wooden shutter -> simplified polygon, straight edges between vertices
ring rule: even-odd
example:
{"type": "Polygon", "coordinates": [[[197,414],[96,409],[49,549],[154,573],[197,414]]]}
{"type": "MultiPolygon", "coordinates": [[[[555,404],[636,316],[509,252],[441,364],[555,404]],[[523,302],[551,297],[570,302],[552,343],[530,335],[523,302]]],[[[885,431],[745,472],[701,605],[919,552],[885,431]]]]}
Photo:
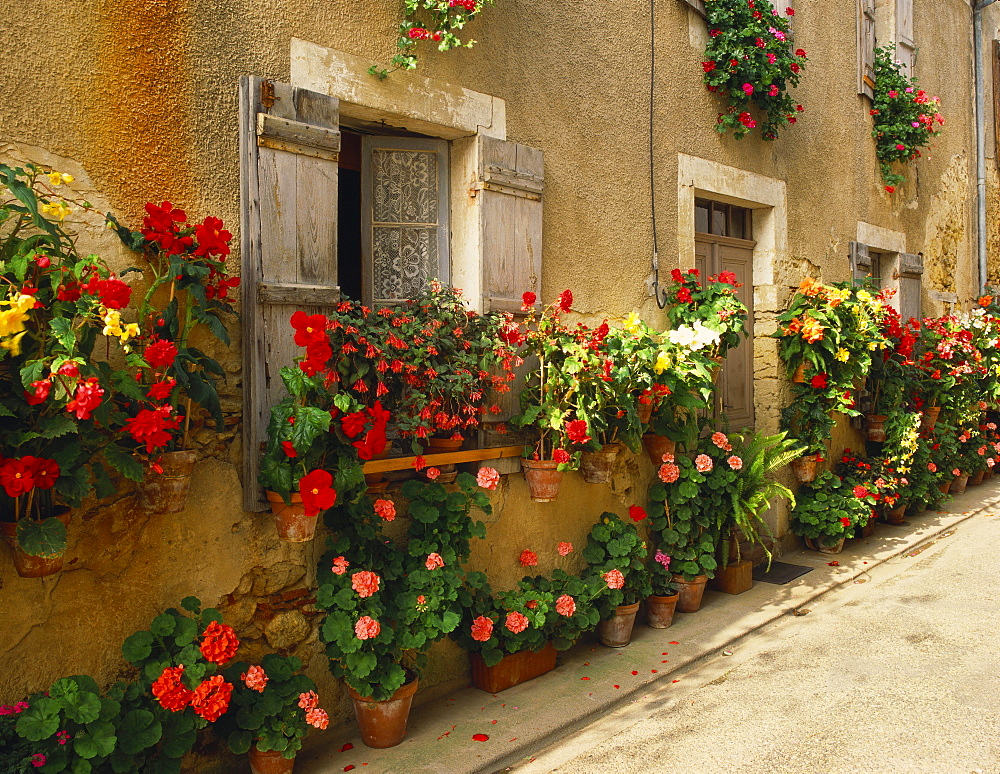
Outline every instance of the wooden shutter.
{"type": "Polygon", "coordinates": [[[993,107],[994,129],[994,159],[1000,159],[1000,40],[994,40],[992,49],[993,51],[992,74],[993,82],[993,107]]]}
{"type": "Polygon", "coordinates": [[[485,311],[517,312],[521,309],[523,292],[534,291],[541,301],[542,222],[544,180],[543,151],[527,146],[486,137],[479,137],[479,183],[477,196],[481,197],[482,289],[485,311]]]}
{"type": "Polygon", "coordinates": [[[858,20],[857,31],[858,35],[859,93],[874,98],[874,50],[876,45],[875,28],[875,0],[858,0],[858,20]]]}
{"type": "Polygon", "coordinates": [[[266,437],[270,408],[286,394],[279,370],[300,353],[288,318],[298,308],[311,313],[328,312],[339,299],[337,280],[337,225],[339,130],[339,103],[337,98],[254,77],[244,77],[240,83],[240,154],[244,426],[243,469],[244,508],[249,511],[266,510],[267,504],[257,483],[261,449],[266,437]]]}
{"type": "Polygon", "coordinates": [[[706,12],[704,0],[680,0],[680,2],[688,6],[704,18],[706,16],[706,12]]]}
{"type": "Polygon", "coordinates": [[[918,320],[922,320],[922,285],[923,263],[922,256],[911,254],[899,254],[899,293],[900,313],[904,321],[912,317],[918,320]]]}
{"type": "MultiPolygon", "coordinates": [[[[480,135],[477,139],[478,177],[475,194],[478,203],[481,250],[481,287],[484,311],[520,313],[523,292],[535,292],[540,306],[543,302],[541,284],[542,264],[542,218],[544,185],[543,154],[541,150],[480,135]]],[[[489,397],[489,405],[496,404],[501,409],[498,415],[488,415],[479,435],[482,448],[515,444],[529,439],[515,433],[499,433],[496,428],[520,412],[519,397],[525,374],[538,364],[532,361],[517,369],[517,379],[509,393],[495,393],[489,397]]],[[[519,459],[510,458],[485,462],[503,474],[520,472],[519,459]]]]}
{"type": "Polygon", "coordinates": [[[856,242],[851,242],[849,246],[849,256],[852,280],[856,281],[866,278],[872,272],[872,259],[867,245],[856,242]]]}
{"type": "Polygon", "coordinates": [[[450,283],[448,165],[448,145],[447,141],[426,138],[367,136],[363,139],[362,170],[362,221],[363,297],[366,303],[378,305],[395,303],[418,296],[424,289],[428,280],[436,278],[450,283]]]}

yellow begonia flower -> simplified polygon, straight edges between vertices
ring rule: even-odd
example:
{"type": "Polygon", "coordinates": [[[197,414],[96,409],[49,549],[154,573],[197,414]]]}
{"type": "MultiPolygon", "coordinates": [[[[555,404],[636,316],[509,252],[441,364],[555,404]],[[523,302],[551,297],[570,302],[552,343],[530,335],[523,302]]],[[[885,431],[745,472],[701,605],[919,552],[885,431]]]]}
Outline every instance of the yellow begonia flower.
{"type": "Polygon", "coordinates": [[[35,301],[33,296],[25,294],[20,294],[17,299],[8,299],[0,301],[0,305],[8,306],[12,308],[0,312],[0,337],[6,337],[16,334],[25,330],[24,322],[28,319],[28,311],[34,307],[35,301]]]}
{"type": "Polygon", "coordinates": [[[74,180],[73,176],[65,173],[59,173],[54,171],[49,173],[46,173],[50,181],[53,186],[58,186],[63,183],[71,184],[74,180]]]}
{"type": "Polygon", "coordinates": [[[660,374],[670,366],[670,357],[666,352],[660,351],[657,356],[654,366],[654,371],[658,374],[660,374]]]}
{"type": "Polygon", "coordinates": [[[53,204],[40,204],[39,211],[44,215],[51,216],[61,221],[73,211],[64,201],[60,201],[53,204]]]}
{"type": "Polygon", "coordinates": [[[848,350],[844,348],[841,348],[835,353],[834,358],[842,362],[846,362],[849,360],[850,354],[848,350]]]}
{"type": "Polygon", "coordinates": [[[877,343],[875,342],[869,342],[868,345],[868,349],[872,351],[876,350],[877,348],[877,343]]]}
{"type": "Polygon", "coordinates": [[[21,354],[21,341],[27,331],[22,331],[10,338],[6,338],[0,342],[0,348],[9,350],[12,355],[16,356],[21,354]]]}
{"type": "Polygon", "coordinates": [[[623,324],[623,329],[630,333],[634,334],[638,332],[641,326],[641,322],[637,313],[633,310],[626,318],[623,324]]]}

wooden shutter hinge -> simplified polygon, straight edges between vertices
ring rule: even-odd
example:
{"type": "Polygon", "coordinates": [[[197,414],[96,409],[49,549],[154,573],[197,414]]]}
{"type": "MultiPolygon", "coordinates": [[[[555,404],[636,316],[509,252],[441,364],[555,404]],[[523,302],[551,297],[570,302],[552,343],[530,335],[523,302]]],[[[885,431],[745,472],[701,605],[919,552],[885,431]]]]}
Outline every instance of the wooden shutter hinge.
{"type": "Polygon", "coordinates": [[[276,100],[274,84],[271,80],[263,80],[261,83],[261,92],[260,99],[262,107],[266,110],[269,110],[274,104],[276,100]]]}

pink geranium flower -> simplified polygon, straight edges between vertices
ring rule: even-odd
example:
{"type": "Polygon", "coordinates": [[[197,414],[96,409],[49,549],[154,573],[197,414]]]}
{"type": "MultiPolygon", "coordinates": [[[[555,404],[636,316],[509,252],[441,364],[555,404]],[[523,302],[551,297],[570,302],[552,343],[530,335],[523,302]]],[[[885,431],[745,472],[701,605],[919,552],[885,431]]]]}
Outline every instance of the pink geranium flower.
{"type": "Polygon", "coordinates": [[[490,467],[483,467],[478,471],[477,478],[477,484],[482,488],[490,490],[495,490],[500,480],[500,474],[494,469],[490,467]]]}
{"type": "Polygon", "coordinates": [[[573,547],[572,543],[566,542],[560,542],[557,549],[559,556],[566,556],[573,551],[573,547]]]}

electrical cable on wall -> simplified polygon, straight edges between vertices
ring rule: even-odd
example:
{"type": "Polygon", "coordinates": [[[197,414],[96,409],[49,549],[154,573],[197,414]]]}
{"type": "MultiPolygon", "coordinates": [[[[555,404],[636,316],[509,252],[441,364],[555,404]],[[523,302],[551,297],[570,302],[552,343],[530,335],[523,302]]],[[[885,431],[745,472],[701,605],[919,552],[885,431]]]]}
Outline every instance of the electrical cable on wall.
{"type": "Polygon", "coordinates": [[[649,174],[653,250],[652,255],[653,279],[652,288],[659,309],[666,307],[667,299],[665,295],[661,296],[659,285],[658,241],[655,199],[654,142],[655,72],[656,63],[655,50],[655,0],[650,0],[650,44],[651,48],[650,59],[649,110],[649,174]]]}

